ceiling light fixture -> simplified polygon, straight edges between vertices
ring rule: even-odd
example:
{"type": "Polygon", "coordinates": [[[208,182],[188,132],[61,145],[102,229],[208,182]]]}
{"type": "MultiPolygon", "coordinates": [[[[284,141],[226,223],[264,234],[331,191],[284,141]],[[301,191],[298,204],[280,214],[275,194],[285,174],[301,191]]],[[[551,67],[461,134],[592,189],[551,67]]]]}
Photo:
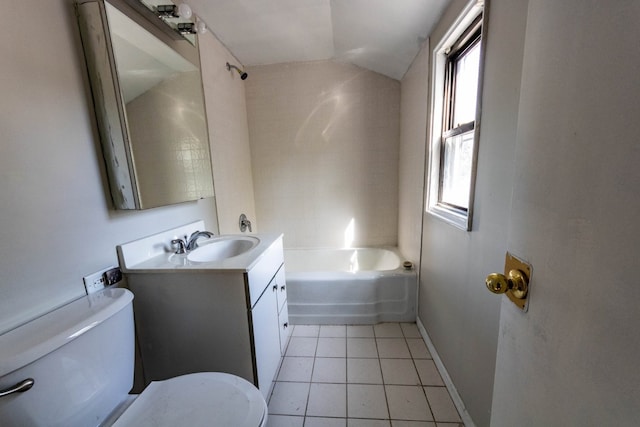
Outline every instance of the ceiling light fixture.
{"type": "Polygon", "coordinates": [[[175,17],[176,10],[176,6],[174,5],[157,5],[155,8],[156,14],[160,17],[175,17]]]}
{"type": "Polygon", "coordinates": [[[193,14],[191,7],[185,3],[181,3],[177,5],[173,4],[161,5],[157,5],[155,8],[157,15],[162,18],[179,18],[190,19],[193,14]]]}
{"type": "Polygon", "coordinates": [[[198,17],[196,17],[195,28],[196,32],[201,35],[206,33],[207,31],[207,26],[205,22],[198,17]]]}
{"type": "Polygon", "coordinates": [[[207,33],[207,27],[205,22],[198,19],[195,23],[189,22],[178,23],[176,27],[179,32],[184,35],[191,34],[197,34],[201,35],[207,33]]]}
{"type": "Polygon", "coordinates": [[[201,35],[207,33],[207,25],[201,18],[193,14],[191,7],[186,3],[182,2],[177,4],[170,4],[158,5],[153,8],[155,14],[171,27],[184,36],[193,34],[197,34],[201,35]],[[175,19],[186,20],[188,21],[184,21],[176,22],[175,19]]]}
{"type": "Polygon", "coordinates": [[[155,7],[156,14],[161,18],[165,19],[170,18],[180,18],[189,19],[193,16],[193,12],[188,4],[184,3],[179,3],[178,5],[172,4],[160,4],[155,7]]]}
{"type": "Polygon", "coordinates": [[[176,28],[179,33],[184,35],[189,34],[195,34],[196,32],[195,28],[195,24],[191,22],[180,22],[179,24],[178,22],[176,28]]]}

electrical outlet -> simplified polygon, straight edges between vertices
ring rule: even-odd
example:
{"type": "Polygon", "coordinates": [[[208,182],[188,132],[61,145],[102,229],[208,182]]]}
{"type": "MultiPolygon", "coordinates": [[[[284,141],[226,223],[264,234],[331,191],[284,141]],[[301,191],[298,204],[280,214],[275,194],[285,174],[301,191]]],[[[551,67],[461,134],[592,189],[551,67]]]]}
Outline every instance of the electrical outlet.
{"type": "Polygon", "coordinates": [[[123,277],[122,272],[119,267],[114,267],[104,272],[103,276],[105,280],[105,286],[110,286],[115,284],[121,281],[123,277]]]}
{"type": "Polygon", "coordinates": [[[102,270],[84,277],[83,278],[84,283],[87,294],[90,294],[100,290],[107,286],[111,285],[118,282],[122,278],[122,274],[119,268],[112,266],[102,270]]]}

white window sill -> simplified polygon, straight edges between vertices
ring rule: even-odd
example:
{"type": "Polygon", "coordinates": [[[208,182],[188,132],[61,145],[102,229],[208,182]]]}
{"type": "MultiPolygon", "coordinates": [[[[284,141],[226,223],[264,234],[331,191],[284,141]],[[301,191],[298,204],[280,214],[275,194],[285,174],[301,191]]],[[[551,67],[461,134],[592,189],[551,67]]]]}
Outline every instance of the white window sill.
{"type": "Polygon", "coordinates": [[[434,205],[428,207],[427,212],[437,218],[464,231],[470,231],[471,227],[468,212],[464,212],[442,205],[434,205]]]}

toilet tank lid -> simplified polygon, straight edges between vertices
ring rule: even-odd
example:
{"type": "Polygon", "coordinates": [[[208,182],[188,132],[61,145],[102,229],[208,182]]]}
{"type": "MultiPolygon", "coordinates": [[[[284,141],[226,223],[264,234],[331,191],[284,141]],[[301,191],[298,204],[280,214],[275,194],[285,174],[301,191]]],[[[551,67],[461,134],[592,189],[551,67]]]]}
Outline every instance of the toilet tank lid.
{"type": "Polygon", "coordinates": [[[80,336],[109,318],[131,303],[133,295],[130,291],[121,288],[107,289],[82,297],[12,330],[0,335],[0,378],[42,357],[80,336]]]}

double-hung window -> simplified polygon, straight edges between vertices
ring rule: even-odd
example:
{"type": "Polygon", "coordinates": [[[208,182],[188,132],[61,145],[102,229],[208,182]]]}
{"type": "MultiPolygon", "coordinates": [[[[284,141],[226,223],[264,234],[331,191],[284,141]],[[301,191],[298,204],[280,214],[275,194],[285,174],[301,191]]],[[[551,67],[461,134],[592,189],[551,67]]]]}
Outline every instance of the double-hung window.
{"type": "Polygon", "coordinates": [[[481,51],[482,31],[482,9],[472,7],[434,52],[432,112],[431,157],[429,179],[429,190],[427,210],[431,213],[460,228],[469,230],[471,226],[471,213],[472,209],[478,132],[477,117],[482,59],[481,51]]]}

